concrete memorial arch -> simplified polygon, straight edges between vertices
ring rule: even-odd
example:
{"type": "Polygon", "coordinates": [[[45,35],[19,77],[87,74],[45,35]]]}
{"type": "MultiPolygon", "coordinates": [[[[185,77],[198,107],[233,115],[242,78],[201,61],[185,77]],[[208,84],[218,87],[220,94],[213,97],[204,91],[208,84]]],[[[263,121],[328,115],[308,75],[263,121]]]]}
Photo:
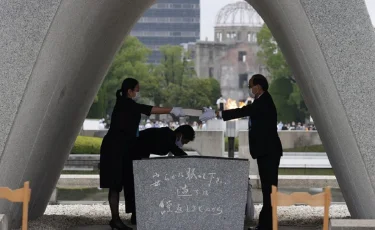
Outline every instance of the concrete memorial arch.
{"type": "MultiPolygon", "coordinates": [[[[0,185],[15,188],[21,187],[24,181],[30,180],[32,192],[29,218],[33,219],[43,214],[82,123],[117,50],[135,22],[154,0],[27,0],[0,0],[0,129],[0,185]]],[[[247,0],[263,18],[270,28],[293,70],[320,134],[351,214],[355,218],[375,218],[375,155],[375,145],[373,141],[375,122],[375,64],[375,35],[364,0],[247,0]]],[[[16,223],[21,219],[21,207],[1,200],[0,213],[6,213],[16,223]]]]}

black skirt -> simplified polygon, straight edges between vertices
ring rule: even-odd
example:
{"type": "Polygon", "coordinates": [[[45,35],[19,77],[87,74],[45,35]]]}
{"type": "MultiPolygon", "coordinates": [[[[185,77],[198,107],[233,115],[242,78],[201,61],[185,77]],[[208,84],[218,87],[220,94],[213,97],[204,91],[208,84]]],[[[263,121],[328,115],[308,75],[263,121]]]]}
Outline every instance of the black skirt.
{"type": "Polygon", "coordinates": [[[127,178],[129,175],[129,161],[133,147],[136,141],[136,138],[128,138],[124,135],[120,134],[107,134],[104,138],[101,146],[100,155],[100,188],[110,188],[117,189],[121,192],[122,187],[126,186],[127,182],[129,182],[129,178],[127,178]]]}

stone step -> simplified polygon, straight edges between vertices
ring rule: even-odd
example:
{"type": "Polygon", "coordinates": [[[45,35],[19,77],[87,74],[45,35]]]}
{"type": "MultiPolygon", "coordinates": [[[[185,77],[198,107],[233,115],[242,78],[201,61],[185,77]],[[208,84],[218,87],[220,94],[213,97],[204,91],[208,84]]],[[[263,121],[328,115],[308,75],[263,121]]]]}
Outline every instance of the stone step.
{"type": "Polygon", "coordinates": [[[331,219],[330,222],[329,229],[332,230],[374,230],[375,228],[375,219],[331,219]]]}

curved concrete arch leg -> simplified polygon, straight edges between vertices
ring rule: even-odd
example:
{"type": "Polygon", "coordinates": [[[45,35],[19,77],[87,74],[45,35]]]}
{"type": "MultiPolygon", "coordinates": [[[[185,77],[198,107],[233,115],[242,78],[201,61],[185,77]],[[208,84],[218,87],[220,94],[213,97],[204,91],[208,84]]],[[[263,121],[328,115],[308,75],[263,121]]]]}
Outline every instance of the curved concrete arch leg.
{"type": "Polygon", "coordinates": [[[373,138],[375,122],[375,76],[375,34],[364,0],[358,0],[313,0],[247,0],[259,13],[268,25],[295,74],[297,82],[301,88],[304,98],[318,128],[330,161],[351,214],[352,218],[360,218],[375,219],[375,194],[374,190],[375,180],[375,147],[373,138]]]}
{"type": "MultiPolygon", "coordinates": [[[[21,187],[24,181],[30,181],[32,191],[30,207],[30,219],[35,219],[43,214],[66,160],[85,117],[116,52],[133,25],[154,0],[52,0],[45,1],[35,0],[0,0],[0,52],[1,56],[0,63],[0,128],[0,186],[6,186],[13,189],[21,187]]],[[[22,211],[21,206],[4,201],[0,201],[0,213],[9,214],[14,226],[19,225],[22,211]]]]}

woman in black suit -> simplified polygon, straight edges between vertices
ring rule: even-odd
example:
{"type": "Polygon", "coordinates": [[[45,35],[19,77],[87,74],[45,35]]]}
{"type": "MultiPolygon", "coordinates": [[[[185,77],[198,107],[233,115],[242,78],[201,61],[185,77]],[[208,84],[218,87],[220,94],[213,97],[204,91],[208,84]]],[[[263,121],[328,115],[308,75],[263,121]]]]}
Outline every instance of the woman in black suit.
{"type": "MultiPolygon", "coordinates": [[[[123,188],[126,202],[126,213],[134,213],[135,208],[133,199],[134,195],[133,187],[133,175],[131,154],[134,150],[134,146],[136,142],[139,130],[138,129],[142,113],[148,116],[152,114],[173,114],[176,116],[184,116],[183,112],[181,108],[163,108],[140,104],[135,101],[139,96],[139,92],[140,88],[137,80],[132,78],[128,78],[123,81],[121,89],[116,92],[116,103],[112,114],[110,127],[103,141],[100,152],[100,188],[109,188],[108,199],[112,217],[110,223],[111,229],[130,229],[121,220],[119,214],[119,194],[123,188]]],[[[135,222],[134,217],[132,214],[132,222],[135,222]]]]}

